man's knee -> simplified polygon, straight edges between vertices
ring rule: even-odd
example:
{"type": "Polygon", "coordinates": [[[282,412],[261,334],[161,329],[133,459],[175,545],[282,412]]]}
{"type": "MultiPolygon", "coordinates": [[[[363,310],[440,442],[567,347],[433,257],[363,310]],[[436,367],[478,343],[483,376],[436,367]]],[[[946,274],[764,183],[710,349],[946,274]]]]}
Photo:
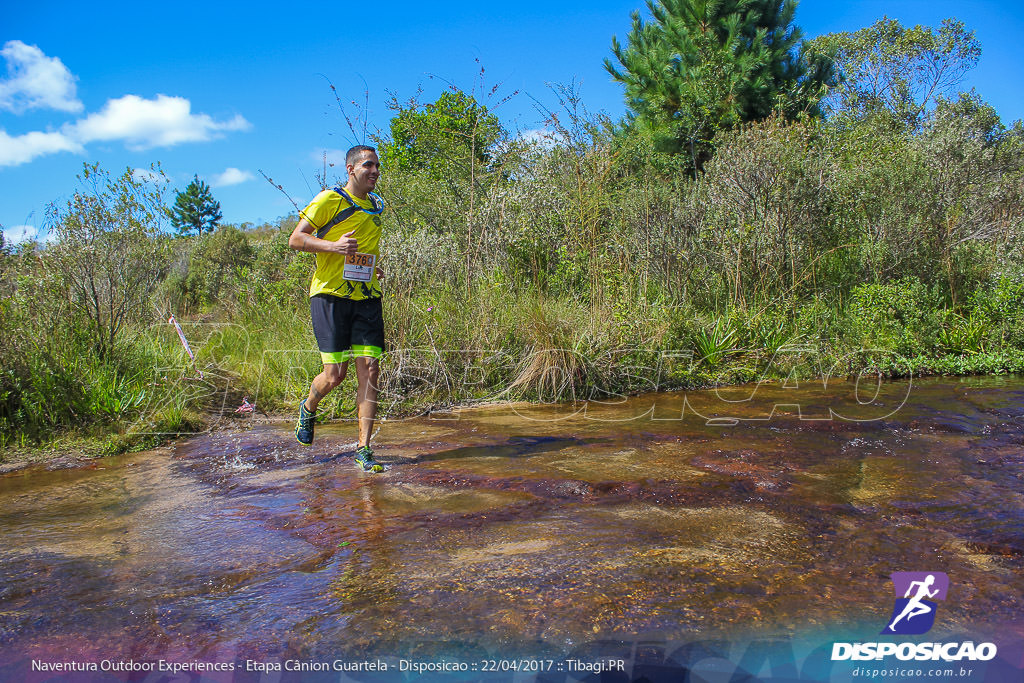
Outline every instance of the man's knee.
{"type": "Polygon", "coordinates": [[[331,389],[337,387],[345,379],[347,368],[347,363],[342,363],[340,364],[325,364],[324,367],[323,374],[331,389]]]}
{"type": "Polygon", "coordinates": [[[377,359],[368,357],[359,357],[357,360],[358,367],[357,367],[360,386],[366,386],[373,390],[377,390],[378,386],[379,372],[379,364],[377,359]]]}

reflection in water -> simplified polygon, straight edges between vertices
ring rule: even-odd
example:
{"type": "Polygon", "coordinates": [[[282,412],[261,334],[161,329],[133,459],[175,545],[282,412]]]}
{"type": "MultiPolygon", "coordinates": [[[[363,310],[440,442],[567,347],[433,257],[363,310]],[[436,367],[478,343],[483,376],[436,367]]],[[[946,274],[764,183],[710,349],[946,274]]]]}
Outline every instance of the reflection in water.
{"type": "Polygon", "coordinates": [[[101,653],[105,657],[329,656],[417,651],[439,641],[462,641],[505,652],[565,651],[595,638],[652,633],[669,638],[739,632],[783,634],[867,624],[882,628],[892,606],[887,576],[895,570],[943,570],[954,582],[935,635],[994,625],[1017,631],[1024,581],[1024,383],[1018,379],[987,378],[888,384],[862,405],[835,386],[800,392],[767,386],[639,397],[608,404],[491,408],[464,412],[457,420],[387,421],[379,435],[378,458],[394,467],[382,476],[360,473],[350,462],[351,424],[323,426],[313,449],[299,449],[286,427],[202,436],[163,452],[103,460],[93,470],[9,473],[0,481],[0,654],[101,653]]]}

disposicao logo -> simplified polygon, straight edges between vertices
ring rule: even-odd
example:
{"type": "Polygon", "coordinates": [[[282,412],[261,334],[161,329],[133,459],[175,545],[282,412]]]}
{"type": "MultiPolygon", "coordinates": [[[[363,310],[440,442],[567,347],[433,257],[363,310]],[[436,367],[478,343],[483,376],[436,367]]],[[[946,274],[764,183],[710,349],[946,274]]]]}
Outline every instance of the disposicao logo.
{"type": "MultiPolygon", "coordinates": [[[[881,635],[920,635],[928,632],[934,626],[937,609],[937,601],[945,600],[950,583],[947,574],[940,572],[893,572],[891,576],[895,597],[893,611],[881,635]]],[[[899,660],[936,661],[989,661],[997,655],[996,645],[992,643],[982,643],[975,645],[972,641],[943,643],[931,642],[914,643],[904,642],[833,643],[832,661],[851,660],[880,660],[893,655],[899,660]]]]}
{"type": "Polygon", "coordinates": [[[895,572],[890,575],[892,580],[896,597],[893,611],[888,624],[881,634],[917,635],[926,633],[933,627],[937,609],[936,600],[946,600],[949,583],[949,577],[943,572],[895,572]]]}

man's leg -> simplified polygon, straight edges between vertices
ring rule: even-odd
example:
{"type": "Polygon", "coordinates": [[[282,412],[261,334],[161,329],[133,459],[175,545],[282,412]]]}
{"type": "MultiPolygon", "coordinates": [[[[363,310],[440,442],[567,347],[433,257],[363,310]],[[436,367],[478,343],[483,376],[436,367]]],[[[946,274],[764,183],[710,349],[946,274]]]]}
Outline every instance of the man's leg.
{"type": "Polygon", "coordinates": [[[348,361],[341,363],[325,363],[323,371],[313,380],[308,397],[305,402],[306,410],[312,413],[316,412],[319,402],[343,381],[347,373],[348,361]]]}
{"type": "Polygon", "coordinates": [[[359,447],[368,446],[371,437],[377,409],[379,369],[379,363],[376,358],[366,357],[355,357],[357,381],[357,394],[356,398],[359,423],[358,429],[359,437],[359,447]]]}
{"type": "Polygon", "coordinates": [[[314,439],[316,411],[320,401],[344,379],[347,369],[348,361],[338,363],[329,363],[325,362],[323,371],[313,380],[308,397],[300,404],[298,418],[295,429],[295,435],[298,442],[303,445],[311,445],[314,439]]]}

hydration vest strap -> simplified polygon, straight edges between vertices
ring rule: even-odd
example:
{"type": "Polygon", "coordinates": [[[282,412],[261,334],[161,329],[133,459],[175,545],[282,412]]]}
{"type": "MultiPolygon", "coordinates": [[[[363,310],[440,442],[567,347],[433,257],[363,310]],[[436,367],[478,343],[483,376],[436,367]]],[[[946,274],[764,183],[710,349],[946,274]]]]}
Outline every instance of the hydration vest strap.
{"type": "Polygon", "coordinates": [[[334,227],[351,216],[359,210],[355,205],[346,208],[340,211],[326,224],[316,232],[316,237],[323,239],[328,232],[334,227]]]}
{"type": "Polygon", "coordinates": [[[358,211],[362,211],[372,214],[380,214],[383,210],[383,202],[378,195],[371,192],[368,196],[373,207],[372,211],[367,211],[358,205],[348,194],[340,185],[331,190],[338,194],[349,203],[348,207],[339,211],[328,223],[316,231],[316,237],[323,239],[326,234],[334,227],[354,214],[358,211]]]}
{"type": "Polygon", "coordinates": [[[369,192],[367,196],[371,204],[371,209],[365,209],[358,205],[348,194],[340,184],[331,190],[339,194],[360,210],[372,215],[379,214],[384,210],[384,203],[382,198],[374,192],[369,192]]]}

